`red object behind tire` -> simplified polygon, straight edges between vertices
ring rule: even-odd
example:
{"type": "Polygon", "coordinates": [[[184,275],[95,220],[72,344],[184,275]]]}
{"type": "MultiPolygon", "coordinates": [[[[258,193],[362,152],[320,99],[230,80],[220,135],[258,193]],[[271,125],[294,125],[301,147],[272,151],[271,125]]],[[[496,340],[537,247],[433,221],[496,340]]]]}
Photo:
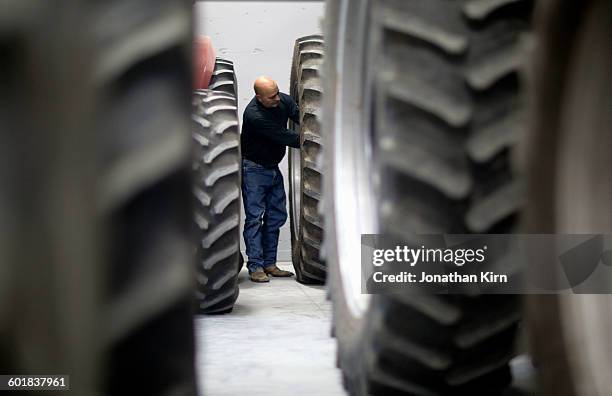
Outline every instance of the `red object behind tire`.
{"type": "Polygon", "coordinates": [[[197,36],[194,41],[194,89],[205,89],[208,87],[215,65],[215,52],[210,37],[206,36],[197,36]]]}

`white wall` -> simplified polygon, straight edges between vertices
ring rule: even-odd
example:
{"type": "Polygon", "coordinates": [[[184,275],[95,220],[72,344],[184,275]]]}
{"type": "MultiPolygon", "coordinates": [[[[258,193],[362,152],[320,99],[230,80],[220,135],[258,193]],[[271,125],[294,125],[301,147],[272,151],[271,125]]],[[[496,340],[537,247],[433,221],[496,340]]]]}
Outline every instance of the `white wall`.
{"type": "MultiPolygon", "coordinates": [[[[291,1],[285,2],[247,1],[203,1],[196,4],[195,22],[197,34],[207,35],[211,37],[218,56],[233,60],[238,82],[239,112],[241,119],[245,107],[254,95],[252,86],[255,79],[261,75],[268,75],[276,80],[282,92],[289,93],[290,71],[294,42],[299,37],[321,32],[322,20],[324,16],[324,3],[291,1]]],[[[281,230],[278,253],[278,261],[290,261],[290,243],[289,220],[281,230]]],[[[287,177],[287,163],[286,159],[280,164],[285,180],[285,189],[288,194],[287,177]]],[[[241,241],[241,248],[244,252],[244,241],[241,241]]]]}

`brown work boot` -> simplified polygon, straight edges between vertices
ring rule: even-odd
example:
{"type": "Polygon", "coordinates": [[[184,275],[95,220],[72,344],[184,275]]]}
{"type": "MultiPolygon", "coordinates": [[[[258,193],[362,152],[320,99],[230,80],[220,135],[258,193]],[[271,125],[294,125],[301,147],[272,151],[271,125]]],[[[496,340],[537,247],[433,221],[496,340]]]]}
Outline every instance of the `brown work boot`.
{"type": "Polygon", "coordinates": [[[249,274],[250,280],[254,282],[261,283],[269,282],[269,278],[266,274],[265,272],[260,270],[261,271],[256,271],[252,272],[249,274]]]}
{"type": "Polygon", "coordinates": [[[264,268],[265,273],[272,276],[277,277],[290,277],[294,275],[292,272],[288,271],[282,270],[275,265],[273,265],[268,267],[264,268]]]}

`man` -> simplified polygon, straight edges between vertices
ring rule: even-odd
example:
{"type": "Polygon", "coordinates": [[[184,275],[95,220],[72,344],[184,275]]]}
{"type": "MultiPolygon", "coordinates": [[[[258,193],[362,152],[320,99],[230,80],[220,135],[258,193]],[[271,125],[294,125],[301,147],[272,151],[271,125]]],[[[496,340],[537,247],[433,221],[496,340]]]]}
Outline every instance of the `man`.
{"type": "Polygon", "coordinates": [[[280,228],[287,220],[286,201],[283,178],[278,166],[285,154],[287,146],[300,148],[299,133],[286,128],[289,118],[299,124],[299,110],[293,99],[288,95],[279,92],[276,82],[268,77],[260,77],[254,82],[255,95],[244,111],[241,137],[242,163],[242,194],[245,211],[244,237],[248,259],[247,266],[252,282],[269,282],[269,275],[279,277],[293,277],[293,273],[279,269],[276,264],[278,240],[280,228]]]}

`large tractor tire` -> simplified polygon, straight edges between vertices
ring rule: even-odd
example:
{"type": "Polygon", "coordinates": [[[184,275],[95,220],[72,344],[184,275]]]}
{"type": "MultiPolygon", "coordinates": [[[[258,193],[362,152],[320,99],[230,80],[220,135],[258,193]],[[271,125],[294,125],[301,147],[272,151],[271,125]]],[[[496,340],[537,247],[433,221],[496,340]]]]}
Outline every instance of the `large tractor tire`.
{"type": "MultiPolygon", "coordinates": [[[[612,77],[609,72],[612,67],[612,3],[598,0],[589,2],[571,2],[557,1],[541,2],[536,10],[536,34],[532,80],[534,84],[531,112],[534,116],[525,147],[529,202],[525,216],[525,232],[535,233],[586,234],[610,234],[612,230],[612,111],[612,77]]],[[[528,296],[528,324],[540,375],[542,395],[578,395],[601,396],[610,394],[612,387],[612,343],[609,338],[612,333],[612,298],[605,294],[568,294],[551,296],[528,296]]],[[[609,280],[608,270],[594,275],[609,280]]]]}
{"type": "Polygon", "coordinates": [[[322,87],[320,73],[323,61],[323,37],[319,35],[312,35],[296,39],[293,58],[290,82],[290,94],[300,107],[300,122],[298,126],[290,120],[290,127],[300,133],[301,149],[289,149],[289,186],[290,226],[292,246],[292,259],[298,281],[307,284],[320,284],[325,282],[327,269],[325,263],[320,257],[321,245],[323,237],[323,219],[317,208],[321,197],[321,180],[322,170],[318,161],[321,150],[321,141],[320,114],[322,87]]]}
{"type": "Polygon", "coordinates": [[[0,363],[3,373],[70,373],[70,391],[80,395],[196,395],[193,322],[193,248],[190,191],[191,174],[189,130],[191,79],[191,3],[183,1],[149,2],[133,1],[111,2],[7,2],[0,15],[0,51],[4,70],[0,82],[0,133],[2,157],[0,213],[11,215],[3,217],[1,238],[0,363]]]}
{"type": "Polygon", "coordinates": [[[193,96],[193,139],[195,148],[194,165],[194,184],[196,229],[199,235],[197,274],[198,288],[196,293],[199,312],[210,314],[231,312],[238,295],[238,276],[241,266],[241,257],[239,249],[240,191],[240,160],[238,118],[234,95],[208,90],[197,90],[193,96]]]}
{"type": "Polygon", "coordinates": [[[221,58],[216,58],[215,65],[208,89],[227,93],[233,95],[236,101],[238,98],[238,90],[236,77],[233,62],[229,60],[221,58]]]}
{"type": "Polygon", "coordinates": [[[410,1],[359,0],[329,3],[326,13],[324,86],[328,89],[323,97],[324,179],[325,247],[329,271],[328,286],[332,298],[334,333],[338,342],[338,363],[342,370],[345,386],[351,395],[497,395],[512,381],[508,363],[514,355],[514,343],[520,314],[518,295],[361,295],[360,234],[387,234],[406,244],[414,243],[416,234],[512,233],[521,201],[521,189],[510,168],[510,152],[520,130],[522,114],[517,71],[521,58],[518,43],[529,24],[531,1],[458,1],[436,0],[410,1]]]}

